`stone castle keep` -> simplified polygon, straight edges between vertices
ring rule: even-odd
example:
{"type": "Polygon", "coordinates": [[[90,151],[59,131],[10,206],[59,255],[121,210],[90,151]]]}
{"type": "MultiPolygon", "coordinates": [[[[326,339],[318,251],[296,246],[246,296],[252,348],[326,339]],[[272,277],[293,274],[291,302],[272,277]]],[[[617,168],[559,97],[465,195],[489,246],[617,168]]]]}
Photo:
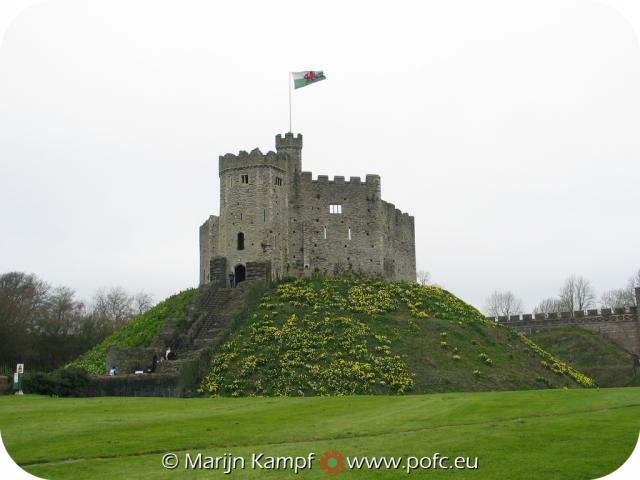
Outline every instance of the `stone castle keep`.
{"type": "Polygon", "coordinates": [[[300,277],[318,274],[329,276],[348,270],[369,276],[393,280],[416,281],[414,218],[381,199],[381,184],[379,175],[367,175],[364,182],[358,177],[345,178],[337,175],[333,180],[321,175],[314,181],[311,173],[302,171],[302,135],[276,135],[276,152],[261,153],[257,148],[248,153],[242,150],[238,155],[228,154],[219,157],[220,197],[220,216],[211,215],[200,228],[200,284],[216,283],[226,285],[228,275],[233,272],[237,281],[267,276],[273,279],[291,276],[300,277]]]}

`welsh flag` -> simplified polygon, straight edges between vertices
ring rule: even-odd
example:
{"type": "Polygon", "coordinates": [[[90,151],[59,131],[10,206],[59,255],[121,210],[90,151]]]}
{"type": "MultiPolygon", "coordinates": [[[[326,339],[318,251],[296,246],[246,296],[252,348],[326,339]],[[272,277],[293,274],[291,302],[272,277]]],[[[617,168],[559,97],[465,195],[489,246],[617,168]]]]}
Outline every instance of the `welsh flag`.
{"type": "Polygon", "coordinates": [[[301,88],[316,82],[327,79],[322,71],[304,71],[302,72],[291,72],[294,80],[294,88],[296,89],[301,88]]]}

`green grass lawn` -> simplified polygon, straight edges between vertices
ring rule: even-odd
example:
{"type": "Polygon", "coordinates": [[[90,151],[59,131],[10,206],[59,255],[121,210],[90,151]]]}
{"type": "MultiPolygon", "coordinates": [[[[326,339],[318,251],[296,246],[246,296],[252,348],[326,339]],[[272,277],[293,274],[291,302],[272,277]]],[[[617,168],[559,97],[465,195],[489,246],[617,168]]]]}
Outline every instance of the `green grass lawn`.
{"type": "MultiPolygon", "coordinates": [[[[478,457],[479,467],[476,471],[444,470],[415,471],[409,476],[402,471],[370,470],[344,470],[336,477],[327,477],[316,459],[312,470],[301,473],[296,478],[396,478],[411,477],[507,479],[591,479],[610,473],[625,461],[635,446],[640,428],[640,388],[619,388],[428,394],[424,395],[284,398],[205,398],[183,399],[141,398],[53,398],[34,396],[0,398],[0,429],[7,449],[18,464],[34,475],[54,479],[142,478],[147,479],[225,477],[221,471],[164,470],[161,466],[162,453],[201,452],[206,455],[219,456],[225,453],[249,457],[255,452],[278,456],[305,456],[312,451],[319,457],[326,450],[337,450],[346,456],[426,456],[438,451],[441,455],[478,457]]],[[[231,478],[293,478],[292,472],[235,470],[231,478]]]]}

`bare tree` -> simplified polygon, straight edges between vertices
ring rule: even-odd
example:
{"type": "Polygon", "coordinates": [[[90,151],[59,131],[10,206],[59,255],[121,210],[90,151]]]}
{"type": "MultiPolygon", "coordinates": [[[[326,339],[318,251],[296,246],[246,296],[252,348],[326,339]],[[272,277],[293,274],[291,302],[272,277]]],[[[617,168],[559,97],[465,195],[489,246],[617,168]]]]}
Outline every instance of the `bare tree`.
{"type": "Polygon", "coordinates": [[[636,303],[635,288],[640,288],[640,269],[638,269],[632,277],[630,277],[628,281],[627,292],[628,297],[631,299],[631,305],[638,306],[636,303]]]}
{"type": "Polygon", "coordinates": [[[140,315],[150,309],[153,305],[153,297],[149,294],[141,291],[133,296],[133,309],[136,315],[140,315]]]}
{"type": "Polygon", "coordinates": [[[104,322],[118,328],[135,316],[143,313],[153,306],[153,300],[151,295],[144,292],[139,292],[134,295],[130,295],[127,291],[120,287],[114,287],[109,289],[103,288],[97,291],[93,297],[92,306],[92,312],[94,316],[101,320],[98,323],[104,322]]]}
{"type": "Polygon", "coordinates": [[[600,304],[605,308],[623,308],[633,306],[635,305],[635,301],[634,296],[630,294],[630,290],[628,289],[616,289],[607,291],[602,294],[600,298],[600,304]]]}
{"type": "Polygon", "coordinates": [[[559,313],[562,309],[562,305],[559,299],[551,297],[543,300],[534,308],[533,313],[559,313]]]}
{"type": "Polygon", "coordinates": [[[68,287],[56,287],[51,292],[47,300],[47,314],[39,326],[39,330],[44,334],[57,336],[64,335],[70,335],[74,333],[78,330],[84,314],[84,304],[80,301],[76,300],[74,290],[68,287]]]}
{"type": "Polygon", "coordinates": [[[575,287],[576,304],[579,310],[584,310],[595,306],[596,293],[590,281],[580,276],[576,278],[575,287]]]}
{"type": "Polygon", "coordinates": [[[134,314],[133,303],[133,297],[126,292],[122,287],[114,287],[110,289],[101,289],[96,292],[93,298],[93,313],[97,316],[106,320],[115,327],[119,327],[131,319],[134,314]]]}
{"type": "Polygon", "coordinates": [[[429,272],[422,270],[417,272],[417,282],[422,285],[427,285],[429,282],[431,277],[429,272]]]}
{"type": "Polygon", "coordinates": [[[588,308],[593,307],[596,296],[590,281],[581,276],[572,275],[565,282],[559,293],[559,298],[562,310],[569,311],[584,310],[588,308]]]}
{"type": "Polygon", "coordinates": [[[491,316],[497,317],[500,316],[508,316],[522,313],[523,309],[523,304],[522,300],[518,298],[510,291],[502,292],[495,291],[486,299],[485,308],[485,313],[491,316]]]}

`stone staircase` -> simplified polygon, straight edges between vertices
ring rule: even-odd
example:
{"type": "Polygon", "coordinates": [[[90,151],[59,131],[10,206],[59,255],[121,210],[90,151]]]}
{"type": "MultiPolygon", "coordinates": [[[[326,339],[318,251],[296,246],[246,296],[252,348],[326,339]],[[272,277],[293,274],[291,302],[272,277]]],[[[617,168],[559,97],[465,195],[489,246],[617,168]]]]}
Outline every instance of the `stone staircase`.
{"type": "Polygon", "coordinates": [[[213,285],[201,286],[192,301],[183,320],[180,325],[176,322],[166,326],[156,339],[155,345],[161,349],[170,346],[177,356],[176,360],[159,362],[156,371],[158,373],[167,374],[178,373],[182,365],[198,356],[202,350],[208,347],[219,339],[228,329],[232,321],[245,304],[245,294],[256,284],[250,280],[241,283],[235,288],[220,288],[213,285]]]}
{"type": "Polygon", "coordinates": [[[118,376],[95,376],[90,395],[109,396],[179,396],[185,394],[184,388],[191,389],[209,365],[201,363],[210,355],[212,346],[219,344],[235,321],[242,321],[240,317],[251,297],[271,284],[270,262],[246,262],[247,279],[234,288],[226,288],[226,259],[217,256],[212,262],[212,271],[220,273],[210,284],[200,286],[190,301],[184,316],[167,320],[148,347],[109,347],[107,354],[107,364],[117,366],[121,372],[118,376]],[[133,374],[139,370],[145,370],[153,364],[154,356],[157,360],[154,372],[149,374],[133,374]],[[164,355],[168,346],[178,357],[171,361],[164,360],[164,355]]]}

